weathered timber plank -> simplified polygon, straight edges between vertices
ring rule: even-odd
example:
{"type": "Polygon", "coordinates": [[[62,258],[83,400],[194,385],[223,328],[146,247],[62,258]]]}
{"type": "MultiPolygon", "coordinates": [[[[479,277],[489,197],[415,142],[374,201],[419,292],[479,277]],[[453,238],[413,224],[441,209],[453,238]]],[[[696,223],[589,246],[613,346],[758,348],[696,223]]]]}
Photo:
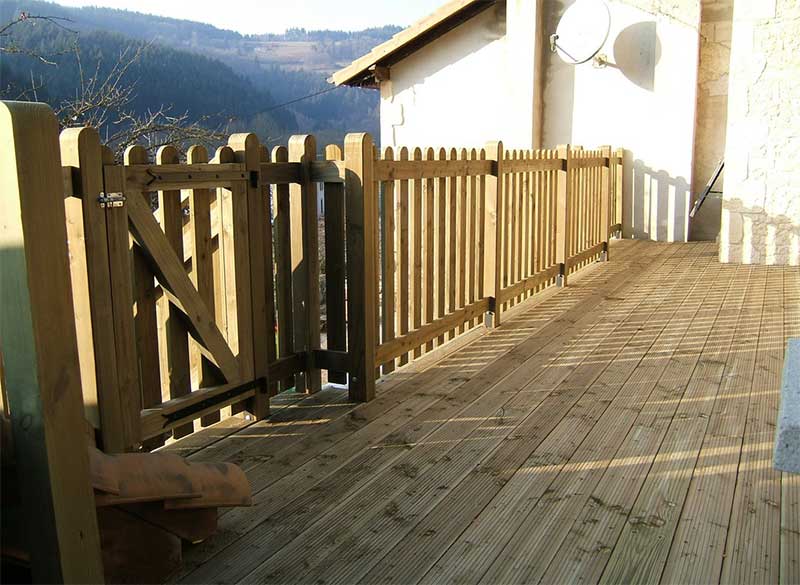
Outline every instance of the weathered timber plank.
{"type": "MultiPolygon", "coordinates": [[[[640,520],[634,524],[629,523],[623,529],[616,546],[601,577],[601,582],[614,582],[620,579],[651,581],[661,575],[668,552],[705,434],[709,430],[714,433],[714,427],[709,428],[709,419],[716,420],[712,413],[704,416],[688,416],[689,412],[697,412],[698,404],[687,401],[687,390],[655,456],[652,466],[630,511],[630,517],[640,520]],[[675,457],[673,453],[684,453],[683,457],[675,457]]],[[[708,387],[700,381],[700,392],[719,392],[717,408],[723,408],[729,421],[735,420],[741,407],[734,390],[752,373],[754,363],[752,351],[733,352],[729,356],[722,387],[708,387]]],[[[734,337],[744,350],[749,342],[743,337],[752,325],[747,318],[739,319],[734,337]]]]}
{"type": "MultiPolygon", "coordinates": [[[[246,532],[257,524],[258,520],[251,515],[240,514],[235,510],[224,517],[227,521],[228,516],[232,516],[232,522],[228,525],[226,521],[222,521],[233,530],[246,532]]],[[[263,492],[268,498],[266,501],[257,494],[256,500],[264,503],[273,502],[272,506],[278,505],[282,507],[286,504],[285,497],[276,498],[274,490],[283,494],[297,489],[291,487],[291,485],[283,481],[273,485],[270,490],[263,492]]],[[[435,373],[435,378],[439,378],[441,382],[435,382],[434,379],[427,380],[421,379],[415,384],[407,384],[402,387],[408,391],[418,392],[427,385],[433,384],[437,387],[442,387],[442,383],[445,379],[450,378],[449,383],[453,385],[452,375],[445,370],[444,372],[435,373]]],[[[381,433],[379,436],[383,436],[402,425],[403,421],[409,421],[408,412],[402,412],[398,426],[393,425],[388,428],[385,427],[385,423],[381,423],[384,417],[374,421],[381,433]]],[[[242,560],[239,551],[244,549],[236,548],[226,554],[225,559],[238,559],[230,562],[238,568],[246,567],[248,563],[252,564],[252,560],[242,560]]],[[[276,467],[272,465],[264,466],[260,469],[261,476],[266,477],[274,478],[276,472],[280,473],[286,469],[286,460],[282,459],[281,467],[276,467]]],[[[470,388],[483,390],[486,385],[486,381],[491,379],[495,376],[487,371],[486,377],[482,377],[470,382],[470,388]]],[[[377,407],[380,398],[374,402],[367,406],[363,407],[360,411],[367,415],[367,411],[377,407]]],[[[302,477],[304,482],[313,468],[306,465],[298,478],[302,477]]],[[[385,420],[394,423],[398,420],[398,414],[393,414],[387,413],[385,420]]],[[[350,441],[347,441],[348,445],[347,452],[356,453],[352,450],[359,448],[350,441]]],[[[337,447],[338,458],[341,462],[343,454],[341,450],[346,447],[343,443],[341,447],[337,447]]],[[[563,329],[560,325],[555,325],[552,330],[554,333],[563,329]]],[[[579,291],[572,291],[576,297],[584,297],[579,291]]],[[[464,372],[464,366],[458,365],[456,371],[464,372]]],[[[320,436],[319,440],[326,444],[329,439],[320,436]]],[[[318,450],[319,446],[312,443],[307,446],[318,450]]],[[[259,534],[254,534],[247,539],[257,539],[259,534]]],[[[520,358],[516,357],[508,356],[508,359],[515,361],[520,358]]],[[[508,368],[501,365],[499,367],[501,371],[508,368]]],[[[455,379],[456,387],[462,383],[455,379]]],[[[309,505],[316,500],[312,498],[308,503],[309,505]]],[[[291,479],[291,477],[287,477],[287,481],[297,481],[291,479]]],[[[268,514],[268,508],[261,511],[268,514]]],[[[459,401],[464,399],[459,393],[459,401]]],[[[396,395],[394,392],[390,395],[394,398],[396,395]]],[[[254,481],[254,476],[251,474],[251,481],[254,481]]],[[[263,485],[259,479],[256,483],[263,485]]],[[[415,396],[414,401],[421,399],[415,396]]],[[[410,407],[410,405],[407,401],[405,406],[410,407]]],[[[540,340],[536,343],[546,343],[540,340]]],[[[302,450],[308,452],[307,447],[302,450]]],[[[323,469],[328,469],[327,464],[323,469]]],[[[539,349],[544,345],[538,345],[539,349]]],[[[532,347],[527,351],[533,351],[532,347]]],[[[245,546],[244,542],[239,546],[245,546]]],[[[202,579],[209,579],[207,576],[202,579]]],[[[213,570],[213,566],[208,568],[213,570]]],[[[194,576],[199,578],[199,574],[194,576]]]]}

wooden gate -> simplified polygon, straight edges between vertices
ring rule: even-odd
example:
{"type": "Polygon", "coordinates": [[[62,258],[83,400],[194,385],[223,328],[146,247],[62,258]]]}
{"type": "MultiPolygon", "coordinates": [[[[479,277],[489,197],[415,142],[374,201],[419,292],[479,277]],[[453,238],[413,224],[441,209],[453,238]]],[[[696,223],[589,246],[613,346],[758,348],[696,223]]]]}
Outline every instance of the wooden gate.
{"type": "MultiPolygon", "coordinates": [[[[312,390],[319,388],[319,371],[306,357],[319,347],[319,324],[309,330],[310,316],[298,314],[318,304],[318,273],[313,268],[316,261],[316,238],[301,237],[291,257],[303,260],[281,278],[294,283],[295,311],[285,312],[284,325],[297,333],[285,342],[277,359],[273,249],[287,256],[291,242],[272,243],[273,184],[294,185],[297,215],[294,233],[316,231],[316,197],[300,182],[299,163],[271,161],[253,134],[234,135],[209,163],[204,148],[195,146],[187,152],[187,164],[181,164],[176,148],[162,147],[152,165],[144,148],[135,145],[125,152],[125,165],[115,165],[109,150],[102,146],[94,129],[68,129],[61,134],[62,161],[76,197],[66,199],[73,284],[85,398],[98,406],[89,412],[107,452],[162,445],[167,432],[179,438],[192,432],[195,418],[205,426],[219,420],[221,408],[231,407],[233,413],[245,410],[258,419],[268,415],[270,395],[277,392],[278,381],[312,390]]],[[[286,155],[277,149],[275,159],[286,155]]]]}

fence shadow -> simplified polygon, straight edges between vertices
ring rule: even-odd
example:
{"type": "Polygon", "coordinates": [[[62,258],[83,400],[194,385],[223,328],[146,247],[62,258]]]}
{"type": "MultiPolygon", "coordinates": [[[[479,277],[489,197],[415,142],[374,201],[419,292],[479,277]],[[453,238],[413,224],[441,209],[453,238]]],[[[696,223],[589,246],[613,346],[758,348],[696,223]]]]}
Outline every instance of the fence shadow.
{"type": "Polygon", "coordinates": [[[631,231],[625,236],[640,239],[649,239],[663,241],[686,241],[688,236],[688,214],[691,197],[689,184],[684,177],[673,177],[663,169],[655,170],[639,159],[634,159],[632,151],[626,150],[624,158],[625,169],[633,169],[625,174],[624,203],[626,211],[626,229],[631,231]]]}
{"type": "Polygon", "coordinates": [[[720,261],[725,262],[751,264],[782,264],[797,265],[800,261],[800,225],[797,218],[782,214],[770,214],[760,207],[747,206],[740,198],[722,200],[723,223],[720,234],[720,261]]]}

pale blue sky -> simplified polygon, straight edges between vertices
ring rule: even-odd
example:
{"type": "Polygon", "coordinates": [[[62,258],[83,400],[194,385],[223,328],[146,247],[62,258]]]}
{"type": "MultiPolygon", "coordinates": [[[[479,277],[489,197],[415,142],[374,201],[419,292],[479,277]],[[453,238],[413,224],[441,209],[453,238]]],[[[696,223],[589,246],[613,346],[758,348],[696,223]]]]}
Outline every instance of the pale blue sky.
{"type": "Polygon", "coordinates": [[[59,4],[74,6],[96,5],[209,23],[220,28],[230,29],[245,33],[282,32],[287,28],[359,30],[364,28],[389,24],[408,25],[432,12],[448,0],[191,0],[54,0],[59,4]]]}

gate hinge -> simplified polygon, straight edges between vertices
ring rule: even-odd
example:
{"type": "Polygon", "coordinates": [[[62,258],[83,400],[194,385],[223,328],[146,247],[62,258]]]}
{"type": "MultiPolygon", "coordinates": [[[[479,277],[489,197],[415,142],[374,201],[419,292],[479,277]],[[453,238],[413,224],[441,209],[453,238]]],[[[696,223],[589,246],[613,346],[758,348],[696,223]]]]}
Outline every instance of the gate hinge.
{"type": "Polygon", "coordinates": [[[97,200],[100,207],[103,208],[112,208],[123,207],[126,200],[124,193],[103,193],[101,192],[97,200]]]}

